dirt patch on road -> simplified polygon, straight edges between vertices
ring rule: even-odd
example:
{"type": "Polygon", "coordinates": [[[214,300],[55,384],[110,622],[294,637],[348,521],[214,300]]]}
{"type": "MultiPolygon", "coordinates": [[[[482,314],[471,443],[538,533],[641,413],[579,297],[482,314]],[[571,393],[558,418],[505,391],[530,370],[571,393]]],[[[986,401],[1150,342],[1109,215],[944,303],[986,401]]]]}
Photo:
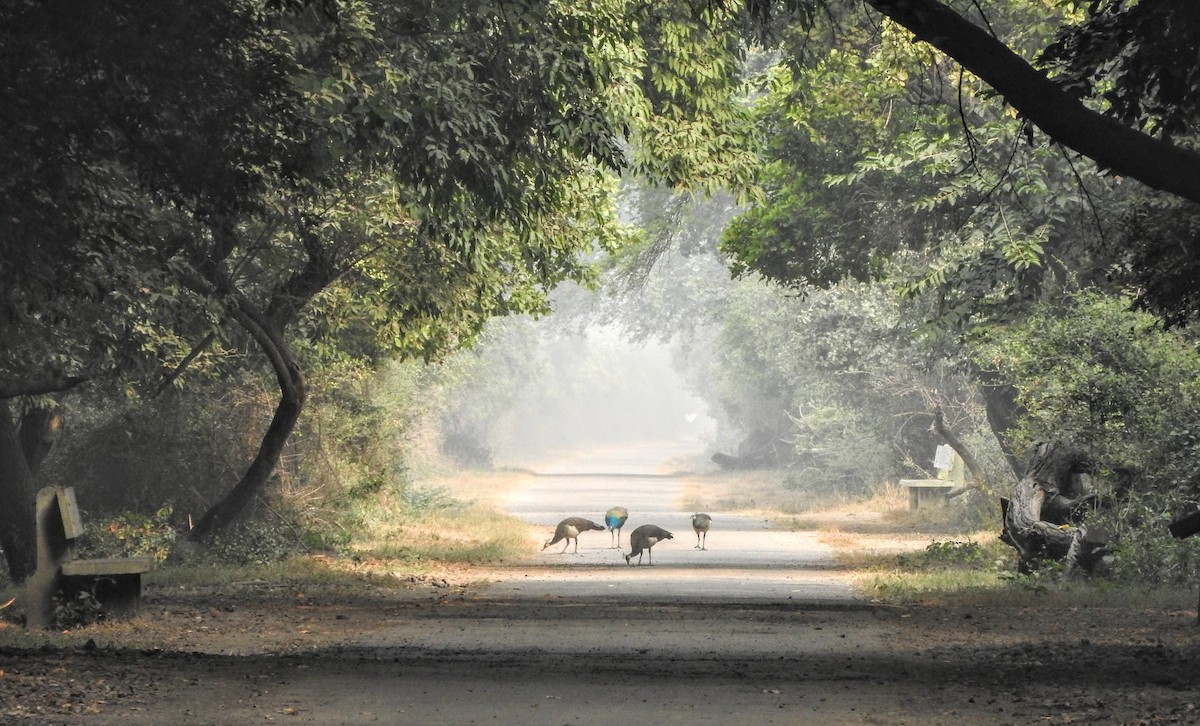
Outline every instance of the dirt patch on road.
{"type": "MultiPolygon", "coordinates": [[[[684,570],[658,565],[635,571],[662,579],[662,595],[631,601],[615,585],[609,597],[500,597],[494,582],[514,575],[504,568],[448,567],[417,577],[365,580],[353,587],[254,580],[215,587],[147,586],[143,608],[133,620],[98,624],[45,637],[26,636],[17,622],[0,622],[0,722],[37,724],[448,723],[488,722],[542,724],[623,722],[633,717],[665,723],[979,724],[1200,723],[1200,635],[1195,611],[1128,607],[1039,608],[808,602],[787,600],[673,599],[668,579],[684,570]],[[620,718],[608,709],[621,702],[620,718]]],[[[785,514],[782,525],[814,529],[845,558],[922,548],[952,532],[909,519],[836,506],[818,513],[785,514]]],[[[697,510],[752,495],[747,488],[715,487],[691,490],[697,510]]],[[[524,564],[519,571],[554,579],[568,567],[524,564]]],[[[364,569],[362,562],[326,558],[326,568],[364,569]]]]}
{"type": "Polygon", "coordinates": [[[270,583],[248,583],[237,587],[148,590],[143,612],[133,621],[93,626],[61,635],[56,646],[0,649],[0,719],[7,723],[67,724],[272,722],[307,723],[424,722],[427,717],[460,724],[495,715],[527,723],[575,723],[569,699],[635,687],[648,716],[685,692],[693,704],[707,704],[701,723],[742,716],[752,722],[796,723],[806,715],[821,723],[946,724],[1196,723],[1200,661],[1195,613],[1096,608],[1064,613],[1029,609],[861,606],[812,608],[800,603],[701,604],[544,601],[496,601],[466,570],[352,597],[270,583]],[[409,710],[412,721],[383,713],[383,707],[409,710]]]}

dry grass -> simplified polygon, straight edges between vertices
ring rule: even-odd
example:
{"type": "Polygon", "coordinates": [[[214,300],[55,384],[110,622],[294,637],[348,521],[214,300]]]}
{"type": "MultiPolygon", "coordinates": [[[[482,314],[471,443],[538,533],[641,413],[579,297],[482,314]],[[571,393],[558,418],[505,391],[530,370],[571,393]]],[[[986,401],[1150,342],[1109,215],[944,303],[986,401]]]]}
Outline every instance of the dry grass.
{"type": "Polygon", "coordinates": [[[914,511],[910,510],[907,491],[893,483],[886,484],[867,497],[833,490],[824,492],[790,490],[785,487],[782,471],[750,471],[746,472],[724,472],[689,478],[684,483],[683,509],[696,511],[711,510],[769,518],[781,526],[795,530],[818,530],[832,540],[844,533],[843,543],[864,539],[863,535],[877,535],[929,541],[930,537],[947,537],[973,528],[974,514],[969,511],[970,500],[966,497],[914,511]]]}
{"type": "Polygon", "coordinates": [[[422,479],[422,486],[444,489],[454,498],[460,501],[498,509],[502,509],[506,498],[530,473],[524,471],[512,470],[484,471],[480,470],[463,470],[452,472],[442,472],[422,479]]]}
{"type": "Polygon", "coordinates": [[[687,478],[684,482],[682,509],[694,511],[711,510],[750,515],[767,515],[796,514],[806,511],[811,506],[810,497],[800,492],[787,490],[783,485],[782,472],[765,471],[721,472],[687,478]]]}
{"type": "Polygon", "coordinates": [[[476,503],[451,507],[440,511],[427,513],[417,520],[403,519],[393,520],[378,528],[372,528],[372,538],[357,543],[356,550],[374,557],[390,557],[411,562],[433,562],[445,564],[494,564],[517,559],[536,543],[536,537],[528,525],[489,506],[476,503]]]}

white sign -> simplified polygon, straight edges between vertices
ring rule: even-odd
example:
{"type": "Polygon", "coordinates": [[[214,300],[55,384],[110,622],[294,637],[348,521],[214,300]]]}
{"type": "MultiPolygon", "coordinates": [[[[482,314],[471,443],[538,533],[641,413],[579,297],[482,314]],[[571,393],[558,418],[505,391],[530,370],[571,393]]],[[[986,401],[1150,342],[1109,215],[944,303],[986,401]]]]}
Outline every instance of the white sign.
{"type": "Polygon", "coordinates": [[[954,454],[953,448],[948,445],[938,445],[936,449],[934,463],[935,468],[941,470],[949,470],[953,464],[954,454]]]}

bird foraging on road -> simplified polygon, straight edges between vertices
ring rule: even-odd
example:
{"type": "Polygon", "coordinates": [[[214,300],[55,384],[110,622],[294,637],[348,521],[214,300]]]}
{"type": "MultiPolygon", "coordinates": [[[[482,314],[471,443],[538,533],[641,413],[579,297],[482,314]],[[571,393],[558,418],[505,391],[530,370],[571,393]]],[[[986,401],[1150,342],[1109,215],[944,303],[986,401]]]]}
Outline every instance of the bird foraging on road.
{"type": "Polygon", "coordinates": [[[594,530],[603,531],[605,527],[585,518],[579,517],[570,517],[561,521],[557,526],[553,538],[544,543],[543,550],[560,541],[565,540],[563,549],[560,553],[564,553],[571,540],[574,540],[575,548],[573,553],[577,553],[578,547],[578,537],[581,532],[594,530]]]}
{"type": "Polygon", "coordinates": [[[620,549],[620,532],[629,515],[628,509],[617,506],[609,509],[605,515],[605,522],[610,532],[610,548],[620,549]]]}
{"type": "Polygon", "coordinates": [[[697,545],[693,548],[704,550],[706,549],[706,536],[712,521],[712,517],[705,513],[694,513],[692,516],[692,526],[697,536],[697,545]]]}
{"type": "Polygon", "coordinates": [[[649,554],[649,564],[653,565],[651,548],[660,541],[667,539],[673,539],[673,533],[655,525],[647,524],[638,527],[630,533],[631,551],[625,558],[628,564],[632,564],[631,560],[634,555],[638,556],[640,566],[643,552],[649,554]]]}

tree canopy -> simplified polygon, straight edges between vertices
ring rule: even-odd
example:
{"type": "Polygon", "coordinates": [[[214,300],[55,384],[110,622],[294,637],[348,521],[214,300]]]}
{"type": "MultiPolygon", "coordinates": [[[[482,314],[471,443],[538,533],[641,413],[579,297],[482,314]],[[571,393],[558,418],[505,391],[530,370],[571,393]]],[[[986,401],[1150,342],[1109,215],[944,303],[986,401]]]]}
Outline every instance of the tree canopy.
{"type": "MultiPolygon", "coordinates": [[[[215,366],[246,359],[224,353],[261,350],[279,383],[280,406],[242,482],[196,528],[201,535],[229,520],[266,481],[305,401],[304,363],[295,348],[326,355],[441,354],[468,341],[489,315],[545,310],[545,292],[561,279],[587,279],[583,254],[617,244],[626,234],[615,220],[609,175],[630,168],[667,183],[737,181],[751,157],[739,142],[746,115],[730,100],[738,88],[729,36],[702,31],[734,22],[734,14],[714,8],[700,13],[617,1],[580,7],[536,0],[516,3],[292,3],[215,0],[198,4],[13,3],[0,19],[6,97],[21,99],[4,131],[3,208],[4,349],[0,351],[0,388],[9,396],[60,392],[84,380],[117,382],[123,377],[150,389],[207,356],[215,366]],[[156,376],[128,365],[132,357],[159,368],[156,376]],[[103,329],[112,332],[105,345],[82,345],[103,329]]],[[[12,458],[4,487],[19,514],[31,503],[30,474],[12,458]]]]}
{"type": "Polygon", "coordinates": [[[784,54],[788,66],[757,87],[770,136],[763,200],[731,237],[743,268],[822,285],[908,265],[914,291],[944,289],[945,270],[975,272],[963,300],[988,300],[991,279],[1010,287],[1065,288],[1099,267],[1142,285],[1147,301],[1188,316],[1198,299],[1169,263],[1176,248],[1191,260],[1200,177],[1194,140],[1196,73],[1174,62],[1178,49],[1194,48],[1200,26],[1190,4],[999,2],[996,23],[974,2],[958,12],[938,0],[868,0],[866,5],[962,66],[914,55],[894,26],[833,0],[750,0],[743,2],[431,2],[248,0],[155,3],[16,0],[0,10],[0,154],[0,511],[1,544],[15,573],[27,567],[35,457],[20,453],[13,400],[25,414],[84,383],[118,395],[141,395],[264,360],[279,389],[279,407],[242,479],[197,527],[201,536],[231,519],[266,483],[305,403],[307,371],[323,360],[373,360],[386,355],[438,356],[467,343],[491,315],[546,311],[546,292],[560,281],[590,279],[586,255],[627,241],[614,201],[615,176],[636,173],[658,184],[745,193],[753,184],[751,92],[741,74],[749,43],[784,54]],[[1184,201],[1167,203],[1140,188],[1121,219],[1135,244],[1115,250],[1079,237],[1092,192],[1068,196],[1046,180],[1098,179],[1111,194],[1123,176],[1184,201]],[[955,121],[969,130],[967,167],[992,169],[966,182],[962,157],[949,153],[955,121]],[[1095,163],[1043,153],[1033,129],[1095,163]],[[896,215],[887,203],[902,195],[918,210],[896,215]],[[1022,22],[1032,16],[1044,22],[1025,36],[1022,22]],[[988,203],[1006,197],[980,215],[963,207],[988,203]],[[970,74],[1004,98],[999,106],[970,74]]]}

